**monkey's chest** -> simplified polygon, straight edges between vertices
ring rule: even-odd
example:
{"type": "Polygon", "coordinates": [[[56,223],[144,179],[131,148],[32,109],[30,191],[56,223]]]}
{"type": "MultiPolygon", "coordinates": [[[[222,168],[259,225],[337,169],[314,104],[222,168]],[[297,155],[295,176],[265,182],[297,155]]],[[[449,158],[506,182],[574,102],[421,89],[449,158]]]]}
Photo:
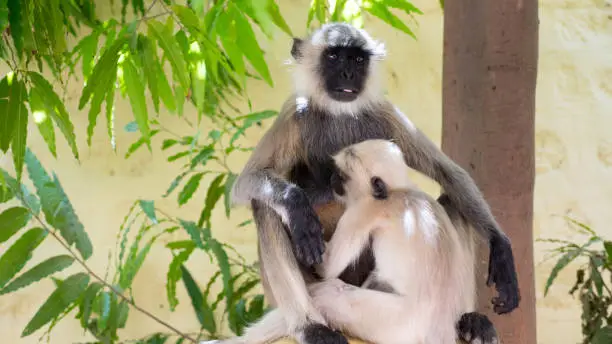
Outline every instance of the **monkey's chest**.
{"type": "Polygon", "coordinates": [[[319,111],[312,110],[300,115],[297,120],[300,131],[300,137],[303,149],[302,159],[292,170],[289,178],[307,192],[313,202],[318,203],[323,203],[331,200],[332,194],[330,186],[330,179],[333,169],[332,156],[345,147],[369,139],[389,139],[391,135],[391,128],[382,118],[371,113],[364,113],[357,116],[344,115],[342,116],[332,115],[319,111]]]}

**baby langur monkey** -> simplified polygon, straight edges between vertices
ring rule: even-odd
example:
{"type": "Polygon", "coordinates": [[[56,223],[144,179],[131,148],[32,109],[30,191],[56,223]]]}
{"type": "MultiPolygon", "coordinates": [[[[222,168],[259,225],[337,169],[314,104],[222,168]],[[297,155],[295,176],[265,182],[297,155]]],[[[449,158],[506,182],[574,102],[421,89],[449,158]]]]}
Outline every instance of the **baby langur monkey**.
{"type": "MultiPolygon", "coordinates": [[[[328,245],[318,272],[325,280],[308,288],[314,304],[332,328],[336,328],[349,335],[375,343],[388,344],[451,344],[457,341],[456,324],[460,323],[463,314],[475,312],[475,242],[470,229],[465,226],[454,226],[443,207],[434,199],[416,186],[408,176],[409,169],[398,146],[388,140],[365,140],[340,150],[333,158],[336,170],[332,180],[335,196],[346,208],[328,245]],[[346,284],[337,278],[370,245],[374,256],[376,267],[361,288],[346,284]]],[[[484,339],[488,343],[497,343],[497,337],[491,324],[492,331],[484,339]]],[[[459,330],[460,339],[470,342],[459,330]]],[[[479,320],[489,322],[484,315],[479,320]]]]}
{"type": "MultiPolygon", "coordinates": [[[[324,324],[350,336],[378,344],[454,344],[459,339],[468,343],[493,344],[498,342],[494,328],[486,316],[475,313],[474,237],[464,221],[458,219],[456,228],[442,206],[432,197],[418,189],[408,176],[409,169],[398,146],[388,140],[372,139],[348,146],[333,156],[335,170],[331,179],[335,197],[345,205],[345,210],[325,251],[322,263],[316,268],[324,280],[307,286],[313,305],[323,317],[324,324]],[[368,246],[372,249],[376,267],[361,287],[353,286],[337,278],[368,246]],[[461,327],[480,326],[487,329],[480,338],[469,338],[469,332],[462,332],[461,327]]],[[[274,309],[249,328],[243,336],[226,340],[225,344],[265,344],[291,334],[280,310],[274,309]]]]}

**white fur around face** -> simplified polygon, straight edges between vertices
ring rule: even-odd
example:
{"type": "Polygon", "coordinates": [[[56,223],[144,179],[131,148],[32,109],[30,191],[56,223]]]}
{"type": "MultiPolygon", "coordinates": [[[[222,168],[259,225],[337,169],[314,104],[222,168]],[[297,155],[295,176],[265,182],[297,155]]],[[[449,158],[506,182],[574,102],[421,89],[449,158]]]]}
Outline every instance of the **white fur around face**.
{"type": "Polygon", "coordinates": [[[324,25],[321,29],[314,33],[310,39],[303,42],[302,49],[302,55],[299,60],[295,62],[293,71],[295,90],[298,98],[304,98],[336,115],[356,115],[365,109],[377,107],[383,96],[381,84],[381,73],[379,64],[383,59],[385,54],[384,45],[372,39],[364,30],[360,30],[348,24],[333,23],[324,25]],[[319,64],[321,54],[327,46],[345,46],[355,40],[366,43],[362,47],[372,52],[368,73],[368,79],[364,89],[357,99],[350,102],[341,102],[333,99],[324,91],[324,87],[317,68],[319,64]]]}

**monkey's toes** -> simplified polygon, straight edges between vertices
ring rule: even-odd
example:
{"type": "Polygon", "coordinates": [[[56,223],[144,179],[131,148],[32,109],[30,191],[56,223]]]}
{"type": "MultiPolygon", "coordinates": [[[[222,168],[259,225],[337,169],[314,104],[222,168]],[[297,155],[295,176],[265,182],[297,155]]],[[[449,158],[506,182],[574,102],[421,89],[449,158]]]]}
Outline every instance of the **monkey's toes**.
{"type": "Polygon", "coordinates": [[[487,316],[476,312],[463,314],[457,325],[457,327],[459,338],[467,343],[474,344],[498,344],[498,337],[494,326],[487,316]]]}
{"type": "Polygon", "coordinates": [[[331,329],[321,324],[315,324],[311,324],[306,327],[303,334],[304,338],[303,344],[348,344],[348,340],[339,332],[331,329]]]}

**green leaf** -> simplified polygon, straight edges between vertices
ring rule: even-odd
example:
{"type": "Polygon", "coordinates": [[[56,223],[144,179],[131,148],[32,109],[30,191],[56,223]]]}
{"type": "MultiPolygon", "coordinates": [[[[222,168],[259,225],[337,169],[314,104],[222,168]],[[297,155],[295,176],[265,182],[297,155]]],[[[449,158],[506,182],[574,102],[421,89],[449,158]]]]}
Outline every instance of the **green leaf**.
{"type": "Polygon", "coordinates": [[[193,251],[193,249],[186,249],[174,257],[170,264],[169,269],[167,275],[167,280],[166,287],[167,295],[171,311],[174,311],[178,304],[178,300],[176,296],[176,284],[181,277],[182,273],[180,268],[187,260],[193,251]]]}
{"type": "Polygon", "coordinates": [[[184,265],[181,265],[182,279],[191,301],[192,306],[201,325],[204,326],[203,306],[204,302],[202,295],[202,292],[199,288],[196,282],[190,273],[184,265]]]}
{"type": "Polygon", "coordinates": [[[244,135],[245,131],[253,125],[273,116],[277,115],[277,111],[268,110],[260,112],[252,113],[244,116],[240,116],[235,119],[238,120],[243,120],[242,126],[238,128],[238,129],[230,139],[230,145],[232,145],[239,137],[244,135]]]}
{"type": "Polygon", "coordinates": [[[33,89],[41,98],[45,102],[47,110],[53,110],[48,113],[60,130],[67,141],[72,151],[74,157],[77,159],[79,158],[78,150],[76,142],[76,137],[74,131],[74,127],[70,120],[70,117],[64,104],[58,95],[54,91],[52,86],[43,76],[36,72],[29,72],[28,77],[33,85],[33,89]]]}
{"type": "Polygon", "coordinates": [[[124,78],[128,94],[135,119],[146,143],[150,151],[151,150],[150,139],[150,133],[149,122],[146,104],[144,84],[142,82],[137,69],[131,59],[127,59],[123,64],[124,78]]]}
{"type": "Polygon", "coordinates": [[[191,247],[195,247],[194,241],[190,240],[179,240],[181,241],[176,241],[168,243],[164,246],[172,250],[180,250],[185,249],[191,247]]]}
{"type": "Polygon", "coordinates": [[[185,93],[185,89],[180,86],[181,85],[176,85],[174,88],[174,96],[176,104],[176,111],[179,116],[182,116],[184,107],[184,103],[186,98],[185,93]]]}
{"type": "Polygon", "coordinates": [[[549,289],[561,270],[564,268],[584,252],[584,249],[589,246],[600,239],[596,238],[590,240],[579,248],[569,251],[562,255],[553,268],[546,282],[544,292],[545,297],[549,289]]]}
{"type": "Polygon", "coordinates": [[[347,0],[337,0],[335,5],[334,12],[333,11],[330,21],[335,22],[341,21],[342,17],[342,12],[345,7],[347,0]]]}
{"type": "MultiPolygon", "coordinates": [[[[140,269],[142,265],[152,246],[159,236],[160,235],[156,235],[149,240],[145,246],[136,254],[137,250],[137,246],[138,242],[134,242],[131,252],[130,256],[127,260],[122,274],[120,278],[120,286],[125,289],[131,286],[133,280],[140,269]]],[[[140,235],[145,232],[140,232],[139,237],[140,235]]]]}
{"type": "Polygon", "coordinates": [[[1,176],[0,180],[3,180],[5,185],[18,197],[22,204],[31,211],[29,212],[37,215],[40,211],[40,205],[36,196],[31,193],[26,186],[18,182],[4,170],[0,168],[0,172],[1,176]]]}
{"type": "Polygon", "coordinates": [[[396,16],[384,5],[376,1],[372,1],[364,4],[364,8],[371,14],[377,17],[393,27],[402,31],[406,33],[416,39],[416,37],[412,30],[405,25],[403,21],[396,16]]]}
{"type": "Polygon", "coordinates": [[[100,331],[104,331],[107,327],[107,326],[111,312],[111,296],[109,292],[105,291],[97,295],[98,296],[97,300],[98,304],[99,314],[98,323],[98,327],[100,331]]]}
{"type": "MultiPolygon", "coordinates": [[[[271,17],[275,25],[276,25],[280,28],[287,34],[291,37],[293,37],[293,34],[289,26],[282,15],[278,6],[274,0],[268,0],[267,10],[271,17]]],[[[339,1],[341,0],[336,0],[339,1]]]]}
{"type": "Polygon", "coordinates": [[[259,294],[261,295],[256,295],[251,301],[249,304],[249,307],[247,315],[248,315],[247,322],[254,322],[258,320],[263,316],[265,311],[264,306],[264,295],[259,294]]]}
{"type": "Polygon", "coordinates": [[[147,21],[149,33],[156,38],[167,57],[175,72],[183,89],[188,89],[190,84],[187,67],[179,46],[172,34],[161,22],[154,20],[147,21]]]}
{"type": "Polygon", "coordinates": [[[202,227],[205,222],[209,225],[206,227],[210,227],[210,219],[212,212],[212,210],[217,202],[224,193],[224,189],[221,184],[226,174],[220,174],[212,181],[208,188],[205,202],[205,206],[201,213],[198,223],[198,226],[202,227]]]}
{"type": "Polygon", "coordinates": [[[75,259],[68,255],[58,255],[60,256],[51,257],[35,266],[15,279],[9,284],[7,286],[0,290],[0,295],[10,293],[27,286],[60,271],[64,270],[72,264],[75,259]]]}
{"type": "Polygon", "coordinates": [[[92,68],[94,65],[94,57],[96,54],[99,38],[99,31],[93,31],[93,32],[81,40],[80,45],[81,49],[80,49],[82,57],[82,72],[85,80],[87,81],[92,72],[92,68]]]}
{"type": "Polygon", "coordinates": [[[608,263],[612,265],[612,241],[604,241],[604,247],[607,254],[607,257],[608,263]]]}
{"type": "Polygon", "coordinates": [[[159,223],[158,222],[155,211],[154,201],[142,200],[139,201],[140,206],[149,219],[155,224],[159,223]]]}
{"type": "Polygon", "coordinates": [[[590,262],[591,260],[591,278],[595,286],[598,295],[602,297],[604,283],[603,279],[598,269],[598,265],[592,257],[591,256],[590,262]]]}
{"type": "Polygon", "coordinates": [[[205,249],[204,243],[202,238],[202,234],[203,230],[193,222],[189,221],[180,220],[181,225],[187,232],[191,238],[193,242],[198,248],[205,249]]]}
{"type": "Polygon", "coordinates": [[[0,215],[0,243],[7,241],[10,237],[16,233],[27,224],[31,216],[27,208],[20,207],[13,207],[3,211],[0,215]]]}
{"type": "Polygon", "coordinates": [[[0,0],[0,32],[4,32],[5,30],[8,26],[9,22],[8,1],[9,0],[0,0]]]}
{"type": "Polygon", "coordinates": [[[114,117],[115,118],[114,110],[115,111],[114,107],[115,95],[115,87],[113,84],[108,90],[106,97],[106,114],[107,132],[114,151],[116,147],[115,142],[114,117]]]}
{"type": "Polygon", "coordinates": [[[164,139],[163,143],[162,144],[162,150],[165,150],[177,144],[178,142],[177,140],[171,139],[164,139]]]}
{"type": "Polygon", "coordinates": [[[187,203],[192,197],[194,193],[198,188],[201,180],[204,174],[205,173],[196,173],[198,174],[193,174],[179,194],[178,201],[179,205],[183,205],[187,203]]]}
{"type": "Polygon", "coordinates": [[[8,151],[13,134],[14,126],[14,122],[15,116],[9,113],[8,108],[8,103],[9,103],[7,99],[0,99],[0,149],[5,153],[8,151]]]}
{"type": "Polygon", "coordinates": [[[273,82],[267,65],[264,58],[262,50],[259,45],[255,35],[248,21],[240,11],[236,10],[231,11],[233,19],[234,18],[237,31],[237,44],[251,64],[264,80],[271,86],[273,86],[273,82]]]}
{"type": "Polygon", "coordinates": [[[10,27],[11,34],[15,48],[19,57],[21,58],[23,51],[23,35],[22,16],[22,12],[21,7],[22,1],[8,0],[8,16],[10,27]]]}
{"type": "Polygon", "coordinates": [[[237,175],[233,173],[230,172],[224,186],[224,203],[225,207],[226,217],[229,218],[231,207],[231,191],[234,183],[237,177],[237,175]]]}
{"type": "Polygon", "coordinates": [[[55,289],[45,302],[26,326],[21,336],[24,337],[33,333],[62,313],[67,308],[73,303],[81,297],[81,295],[88,285],[89,277],[86,273],[77,273],[64,280],[59,287],[55,289]]]}
{"type": "MultiPolygon", "coordinates": [[[[159,90],[159,94],[162,101],[170,113],[175,113],[177,109],[174,93],[171,88],[165,73],[161,67],[159,62],[156,58],[153,62],[157,82],[157,86],[159,90]]],[[[182,114],[182,108],[181,111],[182,114]]]]}
{"type": "MultiPolygon", "coordinates": [[[[95,92],[105,93],[108,88],[105,81],[109,80],[109,76],[116,68],[117,62],[119,58],[119,52],[127,41],[129,36],[121,36],[116,39],[104,52],[94,67],[86,85],[83,89],[79,102],[78,110],[82,110],[95,92]]],[[[116,75],[111,76],[116,78],[116,75]]]]}
{"type": "Polygon", "coordinates": [[[4,287],[25,265],[32,256],[33,252],[42,242],[48,233],[42,228],[33,228],[28,231],[18,239],[15,242],[0,258],[0,288],[4,287]]]}
{"type": "Polygon", "coordinates": [[[41,135],[47,144],[48,147],[53,156],[57,158],[54,126],[48,113],[49,112],[40,94],[34,88],[30,93],[30,97],[29,101],[34,120],[38,128],[41,135]]]}
{"type": "Polygon", "coordinates": [[[414,13],[420,14],[424,13],[416,7],[411,3],[409,1],[403,0],[384,0],[384,4],[387,6],[403,10],[406,13],[410,15],[414,13]]]}
{"type": "Polygon", "coordinates": [[[181,23],[190,31],[193,36],[200,32],[199,28],[203,26],[202,25],[196,14],[192,10],[185,6],[177,5],[173,5],[171,8],[178,17],[181,23]]]}
{"type": "Polygon", "coordinates": [[[612,325],[608,325],[597,330],[594,335],[590,342],[592,344],[607,344],[612,343],[612,325]]]}
{"type": "Polygon", "coordinates": [[[191,161],[191,169],[195,168],[198,164],[206,165],[207,161],[212,157],[215,152],[215,151],[212,145],[210,145],[203,148],[191,161]]]}
{"type": "Polygon", "coordinates": [[[185,171],[177,176],[172,182],[165,194],[164,193],[163,197],[168,197],[178,186],[182,180],[190,171],[185,171]]]}
{"type": "Polygon", "coordinates": [[[234,298],[233,284],[231,282],[232,276],[230,268],[229,259],[225,251],[220,243],[214,239],[210,238],[209,243],[210,247],[217,260],[217,263],[221,272],[227,304],[232,304],[232,301],[234,298]]]}
{"type": "Polygon", "coordinates": [[[172,162],[177,160],[190,154],[191,153],[188,149],[187,151],[180,152],[169,157],[167,159],[168,162],[172,162]]]}
{"type": "Polygon", "coordinates": [[[12,80],[9,80],[10,89],[9,87],[8,112],[9,116],[13,117],[11,121],[12,123],[13,129],[9,128],[8,131],[12,133],[11,148],[17,176],[17,180],[21,180],[21,176],[26,145],[27,134],[28,112],[25,103],[27,96],[27,92],[24,81],[19,79],[13,75],[12,80]]]}
{"type": "Polygon", "coordinates": [[[139,36],[139,52],[141,56],[144,71],[154,107],[156,113],[159,113],[159,87],[156,66],[157,60],[157,56],[154,44],[145,36],[139,36]]]}
{"type": "MultiPolygon", "coordinates": [[[[6,185],[5,184],[4,180],[4,176],[1,172],[0,175],[0,204],[8,201],[12,199],[13,199],[14,195],[13,191],[6,185]]],[[[0,222],[0,226],[2,226],[2,222],[0,222]]]]}
{"type": "Polygon", "coordinates": [[[37,191],[47,223],[58,229],[68,245],[74,244],[84,259],[88,259],[91,255],[93,250],[91,242],[62,187],[56,175],[52,180],[31,150],[27,150],[25,159],[30,177],[36,187],[37,191]]]}
{"type": "MultiPolygon", "coordinates": [[[[147,139],[143,136],[141,136],[138,140],[131,144],[126,153],[125,157],[126,159],[128,158],[134,153],[144,144],[145,144],[147,139]]],[[[161,131],[155,129],[150,132],[149,140],[161,131]]]]}
{"type": "Polygon", "coordinates": [[[82,300],[79,306],[80,308],[78,317],[80,321],[83,328],[88,328],[89,319],[91,315],[93,307],[93,303],[98,293],[102,289],[103,285],[97,282],[95,282],[90,285],[85,292],[82,300]]]}
{"type": "Polygon", "coordinates": [[[125,301],[121,301],[118,305],[117,316],[115,317],[117,320],[117,328],[124,328],[127,322],[129,311],[129,306],[127,302],[125,301]]]}

